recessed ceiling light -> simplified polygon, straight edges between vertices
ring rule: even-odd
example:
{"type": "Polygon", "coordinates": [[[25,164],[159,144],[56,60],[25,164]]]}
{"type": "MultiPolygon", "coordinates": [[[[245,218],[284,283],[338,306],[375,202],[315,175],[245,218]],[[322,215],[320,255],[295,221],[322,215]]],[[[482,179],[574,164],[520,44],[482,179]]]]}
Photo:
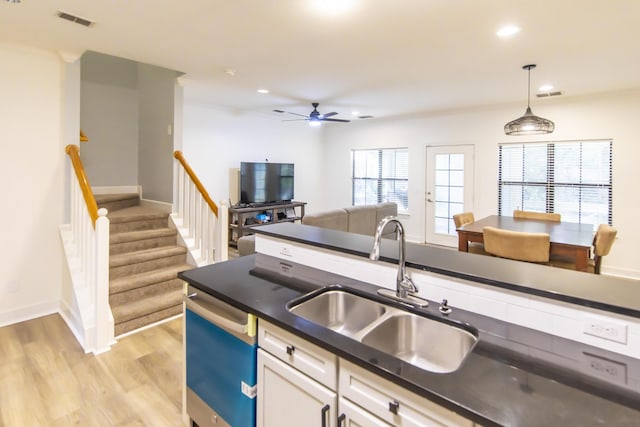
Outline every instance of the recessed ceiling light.
{"type": "Polygon", "coordinates": [[[22,1],[20,0],[6,0],[7,2],[12,3],[19,3],[22,1]]]}
{"type": "Polygon", "coordinates": [[[514,35],[522,30],[518,27],[513,25],[509,25],[499,29],[496,34],[500,37],[509,37],[514,35]]]}
{"type": "Polygon", "coordinates": [[[360,113],[357,111],[352,111],[351,115],[352,114],[354,116],[358,116],[360,113]]]}
{"type": "Polygon", "coordinates": [[[355,0],[314,0],[311,4],[314,9],[319,12],[324,14],[331,15],[338,15],[346,13],[350,10],[355,6],[356,2],[355,0]]]}
{"type": "Polygon", "coordinates": [[[226,68],[224,71],[225,74],[229,76],[235,76],[236,72],[235,69],[230,68],[226,68]]]}
{"type": "Polygon", "coordinates": [[[544,85],[539,87],[539,91],[546,92],[548,92],[554,88],[552,85],[544,85]]]}
{"type": "Polygon", "coordinates": [[[269,90],[267,89],[258,89],[257,92],[261,94],[268,94],[269,92],[269,90]]]}

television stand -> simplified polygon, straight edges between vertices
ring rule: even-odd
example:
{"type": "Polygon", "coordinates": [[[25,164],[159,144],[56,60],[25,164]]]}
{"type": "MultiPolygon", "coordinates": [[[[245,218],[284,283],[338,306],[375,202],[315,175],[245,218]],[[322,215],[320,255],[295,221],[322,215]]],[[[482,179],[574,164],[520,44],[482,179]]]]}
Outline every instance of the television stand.
{"type": "Polygon", "coordinates": [[[241,205],[244,207],[233,207],[229,208],[229,244],[233,246],[237,246],[237,240],[245,235],[253,234],[252,228],[268,224],[280,222],[290,222],[301,221],[304,216],[306,202],[289,201],[285,202],[254,205],[241,205]]]}

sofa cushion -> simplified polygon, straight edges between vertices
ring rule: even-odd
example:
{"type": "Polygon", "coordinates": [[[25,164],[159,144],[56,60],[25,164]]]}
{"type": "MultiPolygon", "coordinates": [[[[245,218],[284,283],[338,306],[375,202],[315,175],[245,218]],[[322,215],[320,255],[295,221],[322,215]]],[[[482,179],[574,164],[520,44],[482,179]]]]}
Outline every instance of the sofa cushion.
{"type": "Polygon", "coordinates": [[[308,214],[303,217],[302,223],[306,225],[310,225],[342,231],[348,231],[348,212],[344,209],[336,209],[314,214],[308,214]]]}
{"type": "Polygon", "coordinates": [[[374,235],[377,225],[377,208],[372,205],[361,205],[359,206],[351,206],[344,209],[349,213],[348,222],[348,231],[354,233],[369,235],[374,235]]]}

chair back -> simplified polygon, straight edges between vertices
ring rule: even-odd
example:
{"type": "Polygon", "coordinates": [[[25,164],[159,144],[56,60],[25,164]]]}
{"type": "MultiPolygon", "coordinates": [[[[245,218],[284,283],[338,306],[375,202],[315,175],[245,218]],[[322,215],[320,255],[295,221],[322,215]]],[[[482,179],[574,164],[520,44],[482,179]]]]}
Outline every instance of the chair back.
{"type": "Polygon", "coordinates": [[[511,231],[487,226],[483,228],[483,238],[485,251],[494,255],[505,258],[531,262],[548,262],[550,250],[550,236],[546,233],[534,233],[511,231]]]}
{"type": "Polygon", "coordinates": [[[593,239],[594,253],[597,256],[604,256],[608,255],[614,242],[615,238],[617,234],[617,229],[612,227],[607,224],[600,224],[593,239]]]}
{"type": "Polygon", "coordinates": [[[594,253],[594,274],[600,274],[601,270],[602,257],[608,255],[614,242],[618,230],[606,224],[600,224],[593,239],[594,253]]]}
{"type": "Polygon", "coordinates": [[[551,221],[557,222],[561,222],[561,214],[555,213],[549,213],[529,211],[517,210],[513,210],[513,217],[516,218],[533,219],[551,221]]]}
{"type": "Polygon", "coordinates": [[[458,228],[466,224],[471,223],[475,221],[474,216],[472,212],[466,212],[462,213],[453,215],[453,218],[456,228],[458,228]]]}

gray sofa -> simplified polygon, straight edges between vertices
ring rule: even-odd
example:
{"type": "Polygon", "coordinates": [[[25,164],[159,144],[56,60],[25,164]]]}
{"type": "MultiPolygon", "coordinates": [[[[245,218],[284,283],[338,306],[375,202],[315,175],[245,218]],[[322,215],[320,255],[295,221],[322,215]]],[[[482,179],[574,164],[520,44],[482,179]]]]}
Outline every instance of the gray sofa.
{"type": "MultiPolygon", "coordinates": [[[[397,216],[397,203],[380,203],[369,205],[353,206],[316,213],[306,214],[302,220],[302,224],[343,231],[373,236],[378,223],[386,216],[397,216]]],[[[240,256],[248,255],[255,252],[255,244],[254,235],[244,236],[238,240],[238,251],[240,256]]],[[[395,228],[389,227],[390,230],[383,234],[383,238],[395,238],[395,228]]]]}

